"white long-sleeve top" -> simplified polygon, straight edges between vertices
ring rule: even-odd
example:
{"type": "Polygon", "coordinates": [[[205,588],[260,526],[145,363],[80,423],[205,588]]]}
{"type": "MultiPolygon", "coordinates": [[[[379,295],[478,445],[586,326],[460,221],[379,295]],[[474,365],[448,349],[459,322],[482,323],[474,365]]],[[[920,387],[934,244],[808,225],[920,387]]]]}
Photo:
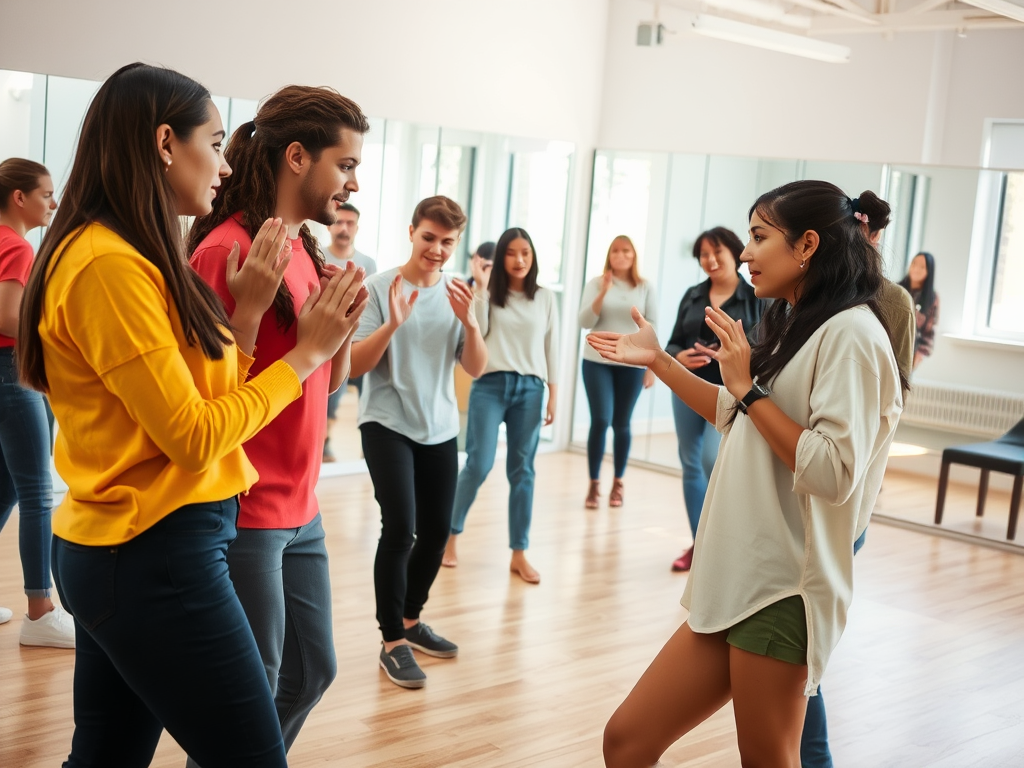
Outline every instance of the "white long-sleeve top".
{"type": "Polygon", "coordinates": [[[716,426],[723,435],[697,531],[693,564],[681,603],[690,610],[689,627],[699,633],[720,632],[785,597],[800,595],[805,604],[808,634],[806,695],[813,695],[844,628],[853,590],[853,542],[866,528],[881,485],[889,448],[903,405],[896,363],[888,336],[870,309],[862,305],[839,313],[822,325],[775,378],[770,399],[789,417],[805,428],[797,444],[795,473],[778,458],[748,417],[739,412],[731,424],[727,423],[737,400],[722,386],[719,391],[716,426]]]}
{"type": "MultiPolygon", "coordinates": [[[[631,307],[636,306],[647,321],[657,329],[657,307],[656,290],[649,281],[643,280],[636,286],[632,286],[629,282],[613,278],[612,284],[604,298],[600,315],[593,312],[592,305],[600,292],[603,276],[599,276],[587,282],[584,288],[579,313],[579,322],[581,327],[596,332],[613,332],[627,334],[634,333],[639,329],[631,315],[631,307]]],[[[618,365],[605,359],[588,344],[583,344],[583,356],[585,360],[610,365],[618,365]]]]}
{"type": "Polygon", "coordinates": [[[558,312],[554,292],[538,287],[533,299],[528,299],[525,293],[509,290],[504,308],[490,303],[486,294],[477,296],[474,306],[476,317],[488,349],[488,363],[484,373],[507,371],[536,376],[548,384],[557,384],[558,356],[558,312]]]}

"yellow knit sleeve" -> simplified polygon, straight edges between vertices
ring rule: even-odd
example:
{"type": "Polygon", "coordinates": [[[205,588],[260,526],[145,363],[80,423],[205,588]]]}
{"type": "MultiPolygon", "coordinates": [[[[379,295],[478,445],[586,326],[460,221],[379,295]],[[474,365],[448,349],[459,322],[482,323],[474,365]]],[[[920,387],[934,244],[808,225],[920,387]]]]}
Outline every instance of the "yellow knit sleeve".
{"type": "MultiPolygon", "coordinates": [[[[92,366],[109,391],[123,403],[127,411],[168,458],[188,472],[201,472],[249,439],[302,393],[301,384],[293,369],[280,360],[233,392],[210,400],[203,399],[182,354],[172,324],[166,297],[146,265],[129,256],[110,255],[92,261],[75,280],[62,304],[68,330],[86,361],[92,366]]],[[[209,363],[223,365],[223,360],[209,363]]]]}

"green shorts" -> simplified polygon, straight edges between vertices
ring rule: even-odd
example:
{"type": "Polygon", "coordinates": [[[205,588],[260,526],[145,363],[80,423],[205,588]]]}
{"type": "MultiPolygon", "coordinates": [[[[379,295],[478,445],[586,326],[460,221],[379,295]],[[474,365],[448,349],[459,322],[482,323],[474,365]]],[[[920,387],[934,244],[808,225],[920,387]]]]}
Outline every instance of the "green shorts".
{"type": "Polygon", "coordinates": [[[727,641],[730,645],[755,654],[771,657],[791,664],[806,665],[808,640],[805,609],[803,599],[798,595],[788,597],[770,605],[736,624],[728,630],[727,641]]]}

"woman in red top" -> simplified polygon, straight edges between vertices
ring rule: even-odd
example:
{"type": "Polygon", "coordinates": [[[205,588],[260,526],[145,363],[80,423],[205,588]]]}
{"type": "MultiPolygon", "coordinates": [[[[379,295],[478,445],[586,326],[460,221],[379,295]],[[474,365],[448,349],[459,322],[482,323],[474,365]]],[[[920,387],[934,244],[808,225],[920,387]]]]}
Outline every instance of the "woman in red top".
{"type": "MultiPolygon", "coordinates": [[[[0,530],[4,526],[15,504],[19,504],[20,524],[19,544],[28,610],[21,627],[20,639],[21,645],[75,648],[74,626],[70,616],[52,602],[50,563],[52,489],[50,470],[50,434],[42,395],[19,385],[14,352],[22,294],[33,262],[33,249],[26,239],[28,231],[48,224],[56,205],[53,182],[46,167],[30,160],[11,158],[0,163],[0,458],[0,530]]],[[[0,625],[10,620],[13,612],[0,607],[0,625]]]]}

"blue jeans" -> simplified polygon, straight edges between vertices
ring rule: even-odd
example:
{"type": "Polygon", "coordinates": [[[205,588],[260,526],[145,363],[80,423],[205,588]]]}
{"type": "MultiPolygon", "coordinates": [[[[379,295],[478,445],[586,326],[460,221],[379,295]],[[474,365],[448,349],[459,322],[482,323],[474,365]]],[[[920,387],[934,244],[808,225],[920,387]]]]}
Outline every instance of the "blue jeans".
{"type": "Polygon", "coordinates": [[[131,768],[149,766],[163,728],[205,768],[227,768],[238,765],[283,768],[287,765],[279,719],[255,639],[228,574],[227,549],[234,536],[239,503],[234,500],[188,505],[177,510],[130,541],[117,546],[81,546],[54,536],[53,557],[55,582],[62,602],[75,619],[76,645],[73,697],[75,729],[66,768],[113,766],[131,768]]]}
{"type": "Polygon", "coordinates": [[[680,398],[673,396],[672,405],[678,444],[678,453],[682,468],[683,497],[692,534],[695,538],[708,485],[709,478],[713,469],[721,439],[721,435],[710,422],[687,406],[680,398]]]}
{"type": "Polygon", "coordinates": [[[511,550],[524,550],[528,548],[535,478],[534,462],[539,442],[542,414],[544,383],[537,376],[524,376],[514,372],[493,372],[473,382],[469,402],[466,444],[467,461],[458,478],[451,529],[452,534],[462,534],[465,519],[478,491],[494,464],[499,426],[504,421],[506,425],[507,448],[506,473],[510,484],[509,501],[509,538],[511,550]]]}
{"type": "Polygon", "coordinates": [[[42,394],[19,385],[13,348],[2,348],[0,352],[0,473],[0,531],[4,527],[16,503],[19,507],[19,548],[26,595],[30,598],[49,597],[51,589],[50,575],[52,486],[50,471],[50,433],[45,402],[42,394]]]}
{"type": "Polygon", "coordinates": [[[591,481],[599,479],[600,469],[604,454],[606,435],[609,425],[613,430],[613,448],[614,476],[622,479],[628,461],[631,439],[630,421],[643,384],[644,369],[583,360],[582,377],[590,409],[591,422],[587,446],[588,462],[591,481]]]}
{"type": "Polygon", "coordinates": [[[328,419],[332,420],[336,418],[337,409],[348,386],[352,384],[356,389],[359,396],[362,392],[363,376],[359,376],[345,380],[338,389],[338,390],[328,395],[328,406],[327,415],[328,419]]]}
{"type": "MultiPolygon", "coordinates": [[[[333,634],[330,578],[322,517],[318,513],[312,521],[301,527],[285,529],[239,529],[227,552],[230,576],[257,643],[277,710],[286,751],[290,749],[307,717],[336,676],[337,668],[333,634]]],[[[197,766],[191,758],[186,765],[197,766]]]]}
{"type": "MultiPolygon", "coordinates": [[[[828,744],[827,723],[824,702],[819,685],[816,696],[809,697],[800,747],[801,768],[832,768],[833,764],[828,744]]],[[[867,530],[865,530],[855,542],[853,548],[855,556],[865,543],[867,530]]]]}

